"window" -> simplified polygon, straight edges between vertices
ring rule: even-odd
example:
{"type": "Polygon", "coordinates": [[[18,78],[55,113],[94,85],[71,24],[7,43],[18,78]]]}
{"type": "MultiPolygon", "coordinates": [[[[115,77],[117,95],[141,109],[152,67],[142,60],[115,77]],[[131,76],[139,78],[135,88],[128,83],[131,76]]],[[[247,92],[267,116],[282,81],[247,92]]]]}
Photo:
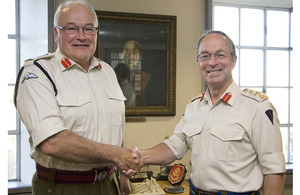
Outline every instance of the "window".
{"type": "Polygon", "coordinates": [[[9,1],[8,4],[9,11],[7,11],[8,16],[5,18],[10,21],[8,21],[8,31],[7,40],[4,47],[8,49],[8,57],[4,58],[4,64],[6,64],[6,77],[5,100],[8,106],[6,114],[6,118],[4,127],[6,127],[8,131],[8,180],[19,180],[19,171],[18,167],[19,157],[19,150],[20,144],[19,140],[20,136],[19,132],[17,115],[14,107],[13,100],[13,94],[14,86],[16,78],[16,74],[19,68],[19,51],[20,46],[19,31],[19,23],[18,0],[14,1],[9,1]]]}
{"type": "Polygon", "coordinates": [[[0,78],[3,84],[1,85],[3,102],[5,108],[1,110],[5,119],[2,126],[3,130],[2,132],[8,132],[7,148],[8,160],[7,164],[8,168],[7,177],[9,184],[13,186],[17,183],[30,184],[32,176],[35,171],[35,163],[30,157],[29,136],[25,127],[20,121],[16,112],[13,101],[13,93],[15,85],[16,76],[20,68],[23,64],[24,60],[35,57],[40,56],[53,51],[53,45],[50,43],[54,43],[52,31],[53,21],[53,13],[48,13],[48,9],[53,11],[54,3],[55,2],[46,0],[12,0],[8,1],[5,1],[5,12],[0,12],[0,14],[5,14],[0,18],[5,28],[0,33],[6,34],[4,39],[1,43],[4,43],[4,51],[0,53],[5,53],[5,55],[2,59],[5,66],[5,71],[0,78]]]}
{"type": "Polygon", "coordinates": [[[237,48],[238,61],[233,73],[234,80],[242,88],[249,88],[266,93],[271,101],[277,109],[280,121],[280,125],[283,142],[283,148],[287,164],[293,164],[293,122],[295,119],[295,112],[291,95],[293,91],[293,79],[291,76],[291,57],[292,53],[291,38],[291,23],[292,11],[288,8],[277,8],[258,6],[251,6],[217,3],[213,3],[213,29],[223,31],[231,37],[237,48]]]}

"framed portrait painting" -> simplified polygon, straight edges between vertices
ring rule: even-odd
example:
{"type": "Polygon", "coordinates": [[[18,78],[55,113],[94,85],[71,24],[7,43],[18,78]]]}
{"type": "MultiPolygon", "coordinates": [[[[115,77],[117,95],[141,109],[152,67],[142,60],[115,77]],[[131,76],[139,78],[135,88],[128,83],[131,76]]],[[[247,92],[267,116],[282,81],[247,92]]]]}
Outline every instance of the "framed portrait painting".
{"type": "Polygon", "coordinates": [[[102,60],[110,64],[115,71],[120,86],[126,99],[125,103],[126,109],[126,116],[170,116],[175,115],[175,88],[176,66],[176,16],[157,15],[98,11],[96,11],[99,22],[99,32],[97,49],[95,55],[102,60]]]}

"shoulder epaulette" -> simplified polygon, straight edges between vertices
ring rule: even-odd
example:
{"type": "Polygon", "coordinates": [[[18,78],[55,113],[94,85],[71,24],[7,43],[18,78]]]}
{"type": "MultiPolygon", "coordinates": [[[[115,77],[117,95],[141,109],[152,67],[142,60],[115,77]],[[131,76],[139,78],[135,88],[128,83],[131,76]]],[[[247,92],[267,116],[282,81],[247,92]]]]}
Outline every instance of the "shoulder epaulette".
{"type": "Polygon", "coordinates": [[[259,102],[261,102],[269,98],[268,97],[265,93],[264,95],[264,93],[253,90],[247,89],[248,88],[244,89],[241,93],[243,95],[247,97],[249,97],[258,101],[259,102]]]}
{"type": "Polygon", "coordinates": [[[200,99],[201,102],[203,98],[205,94],[206,93],[201,93],[201,94],[195,97],[194,96],[190,102],[191,103],[198,99],[200,99]]]}
{"type": "Polygon", "coordinates": [[[35,58],[30,58],[24,61],[24,63],[35,61],[41,59],[45,59],[53,57],[54,53],[49,53],[35,58]]]}

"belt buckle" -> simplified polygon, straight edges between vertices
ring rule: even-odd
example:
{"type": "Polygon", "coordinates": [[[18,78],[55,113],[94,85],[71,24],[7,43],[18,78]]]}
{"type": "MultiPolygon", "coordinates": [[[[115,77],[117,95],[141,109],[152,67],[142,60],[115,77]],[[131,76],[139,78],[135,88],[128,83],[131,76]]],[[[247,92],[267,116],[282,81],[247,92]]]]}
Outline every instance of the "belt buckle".
{"type": "Polygon", "coordinates": [[[97,181],[102,181],[106,179],[107,177],[107,171],[105,170],[98,173],[98,170],[94,170],[95,172],[95,176],[93,184],[97,181]]]}

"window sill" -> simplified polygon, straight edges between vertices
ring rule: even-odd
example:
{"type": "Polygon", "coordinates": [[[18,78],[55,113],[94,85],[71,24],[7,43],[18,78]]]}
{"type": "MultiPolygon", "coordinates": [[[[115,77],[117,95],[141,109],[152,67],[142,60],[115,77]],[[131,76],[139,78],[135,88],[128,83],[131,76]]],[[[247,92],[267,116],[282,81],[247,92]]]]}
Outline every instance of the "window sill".
{"type": "Polygon", "coordinates": [[[29,184],[25,184],[21,182],[15,181],[10,181],[12,182],[8,182],[8,193],[9,195],[12,194],[31,194],[31,185],[29,184]]]}

